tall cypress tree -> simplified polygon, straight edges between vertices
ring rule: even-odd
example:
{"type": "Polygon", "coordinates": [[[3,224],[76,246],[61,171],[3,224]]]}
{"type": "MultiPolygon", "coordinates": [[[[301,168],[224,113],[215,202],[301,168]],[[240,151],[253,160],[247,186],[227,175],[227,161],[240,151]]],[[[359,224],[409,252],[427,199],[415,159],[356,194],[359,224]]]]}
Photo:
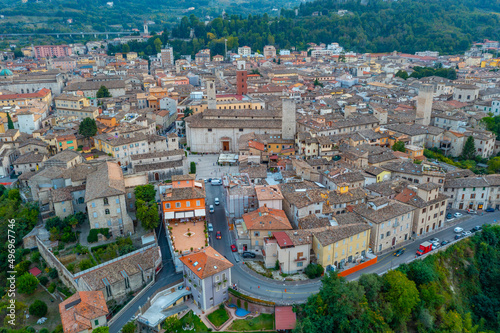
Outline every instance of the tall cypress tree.
{"type": "Polygon", "coordinates": [[[14,129],[14,125],[9,113],[7,113],[8,125],[8,129],[14,129]]]}
{"type": "Polygon", "coordinates": [[[466,160],[471,160],[475,158],[476,156],[476,150],[473,136],[469,136],[467,139],[462,152],[462,158],[466,160]]]}

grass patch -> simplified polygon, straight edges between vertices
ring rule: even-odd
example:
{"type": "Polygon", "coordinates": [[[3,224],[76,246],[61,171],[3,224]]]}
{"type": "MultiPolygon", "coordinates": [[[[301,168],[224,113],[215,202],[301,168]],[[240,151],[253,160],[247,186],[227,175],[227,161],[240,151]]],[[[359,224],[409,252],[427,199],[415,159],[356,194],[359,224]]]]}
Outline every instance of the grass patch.
{"type": "MultiPolygon", "coordinates": [[[[208,328],[201,320],[198,316],[193,313],[192,315],[193,319],[194,326],[194,330],[188,331],[186,331],[181,328],[176,332],[208,332],[208,328]]],[[[186,314],[181,320],[182,324],[184,324],[187,318],[188,314],[186,314]]],[[[190,311],[191,313],[193,312],[191,311],[190,311]]]]}
{"type": "Polygon", "coordinates": [[[229,328],[230,330],[239,331],[265,330],[270,330],[274,329],[274,314],[262,314],[258,316],[250,319],[242,319],[234,320],[229,328]]]}
{"type": "Polygon", "coordinates": [[[218,327],[225,323],[229,318],[229,316],[225,308],[220,309],[220,308],[215,311],[209,314],[207,317],[210,321],[213,324],[217,327],[218,327]]]}
{"type": "Polygon", "coordinates": [[[61,324],[61,319],[60,317],[58,305],[60,301],[54,299],[40,286],[38,286],[36,292],[30,295],[20,294],[16,294],[16,301],[20,303],[24,303],[28,307],[36,300],[40,300],[46,303],[48,307],[48,311],[45,317],[47,317],[47,321],[43,324],[38,324],[36,323],[39,317],[32,316],[30,315],[28,319],[25,319],[24,325],[25,327],[30,326],[34,328],[39,331],[43,328],[47,328],[51,333],[56,327],[56,326],[61,324]]]}

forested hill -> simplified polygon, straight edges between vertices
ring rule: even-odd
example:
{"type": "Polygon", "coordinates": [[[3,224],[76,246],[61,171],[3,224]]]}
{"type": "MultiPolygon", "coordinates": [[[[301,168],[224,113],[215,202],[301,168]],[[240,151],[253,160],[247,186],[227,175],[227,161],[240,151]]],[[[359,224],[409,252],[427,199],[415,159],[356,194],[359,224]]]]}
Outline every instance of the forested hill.
{"type": "Polygon", "coordinates": [[[319,293],[310,297],[306,304],[296,307],[298,323],[294,333],[345,332],[424,332],[428,333],[457,332],[457,333],[500,332],[500,226],[486,226],[483,231],[423,260],[417,260],[408,265],[404,265],[381,276],[374,274],[365,274],[357,281],[349,282],[332,274],[323,278],[323,285],[319,293]]]}
{"type": "Polygon", "coordinates": [[[359,52],[386,52],[395,50],[410,53],[425,50],[433,50],[445,54],[460,53],[468,49],[473,42],[485,39],[500,39],[500,0],[407,0],[395,1],[369,0],[368,5],[362,5],[360,0],[349,1],[341,3],[337,0],[319,0],[301,4],[297,11],[282,9],[280,18],[271,18],[266,16],[232,16],[225,19],[217,18],[207,25],[192,18],[185,18],[173,31],[173,37],[186,38],[189,34],[189,28],[195,28],[196,42],[181,45],[186,52],[196,52],[198,48],[208,46],[220,55],[220,39],[230,36],[238,42],[231,45],[249,45],[253,50],[262,50],[264,45],[274,42],[280,48],[288,48],[292,46],[305,50],[307,42],[324,43],[338,42],[348,50],[359,52]],[[347,14],[339,15],[338,10],[348,10],[347,14]]]}

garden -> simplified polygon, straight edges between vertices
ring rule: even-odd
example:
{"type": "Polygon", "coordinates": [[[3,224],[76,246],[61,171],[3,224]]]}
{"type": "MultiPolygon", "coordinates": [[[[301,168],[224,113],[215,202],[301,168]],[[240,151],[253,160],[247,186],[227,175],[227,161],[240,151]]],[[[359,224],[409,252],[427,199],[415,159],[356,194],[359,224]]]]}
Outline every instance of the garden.
{"type": "Polygon", "coordinates": [[[220,327],[221,326],[228,320],[229,320],[229,315],[223,304],[220,304],[218,309],[211,313],[207,315],[207,319],[216,327],[220,327]]]}
{"type": "Polygon", "coordinates": [[[267,314],[263,313],[256,317],[249,317],[245,319],[240,319],[234,320],[228,330],[235,331],[241,331],[246,332],[244,331],[263,330],[274,330],[274,314],[267,314]]]}

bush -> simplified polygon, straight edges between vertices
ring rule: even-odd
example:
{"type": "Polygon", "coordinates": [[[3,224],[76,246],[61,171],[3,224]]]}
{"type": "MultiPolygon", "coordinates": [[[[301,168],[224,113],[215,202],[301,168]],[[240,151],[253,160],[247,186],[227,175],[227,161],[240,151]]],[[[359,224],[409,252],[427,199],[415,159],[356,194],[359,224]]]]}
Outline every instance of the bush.
{"type": "Polygon", "coordinates": [[[49,280],[46,276],[42,276],[38,278],[41,285],[42,284],[44,286],[46,286],[49,280]]]}
{"type": "Polygon", "coordinates": [[[32,252],[31,257],[31,261],[36,263],[37,262],[39,261],[41,256],[40,253],[41,252],[36,251],[34,252],[32,252]]]}
{"type": "Polygon", "coordinates": [[[24,275],[20,276],[17,282],[18,292],[22,294],[32,294],[37,288],[37,286],[39,282],[37,278],[31,274],[29,273],[25,273],[24,275]]]}
{"type": "Polygon", "coordinates": [[[83,271],[90,268],[94,266],[91,260],[89,259],[84,259],[79,263],[79,267],[81,271],[83,271]]]}
{"type": "Polygon", "coordinates": [[[47,289],[48,289],[49,292],[52,293],[54,292],[56,288],[56,284],[53,282],[52,282],[47,289]]]}
{"type": "Polygon", "coordinates": [[[17,273],[19,276],[24,274],[24,273],[28,272],[29,268],[31,264],[31,261],[27,260],[21,262],[15,266],[15,271],[16,269],[17,273]]]}
{"type": "Polygon", "coordinates": [[[56,269],[54,268],[52,268],[50,269],[48,274],[51,279],[56,279],[58,277],[58,273],[56,269]]]}
{"type": "Polygon", "coordinates": [[[43,328],[38,332],[41,333],[49,333],[49,330],[47,328],[43,328]]]}
{"type": "Polygon", "coordinates": [[[39,317],[44,317],[47,313],[47,304],[44,302],[40,300],[36,300],[30,305],[29,309],[29,313],[34,316],[39,317]]]}
{"type": "Polygon", "coordinates": [[[324,270],[322,266],[317,264],[312,264],[311,262],[306,268],[304,272],[308,277],[308,278],[313,279],[319,277],[323,274],[324,270]]]}
{"type": "Polygon", "coordinates": [[[91,229],[87,238],[87,241],[90,243],[94,243],[98,241],[98,234],[102,234],[105,238],[109,238],[109,228],[102,228],[98,229],[91,229]]]}
{"type": "Polygon", "coordinates": [[[74,263],[70,263],[70,265],[69,263],[67,267],[68,271],[70,271],[72,273],[74,273],[75,268],[75,264],[74,263]]]}

